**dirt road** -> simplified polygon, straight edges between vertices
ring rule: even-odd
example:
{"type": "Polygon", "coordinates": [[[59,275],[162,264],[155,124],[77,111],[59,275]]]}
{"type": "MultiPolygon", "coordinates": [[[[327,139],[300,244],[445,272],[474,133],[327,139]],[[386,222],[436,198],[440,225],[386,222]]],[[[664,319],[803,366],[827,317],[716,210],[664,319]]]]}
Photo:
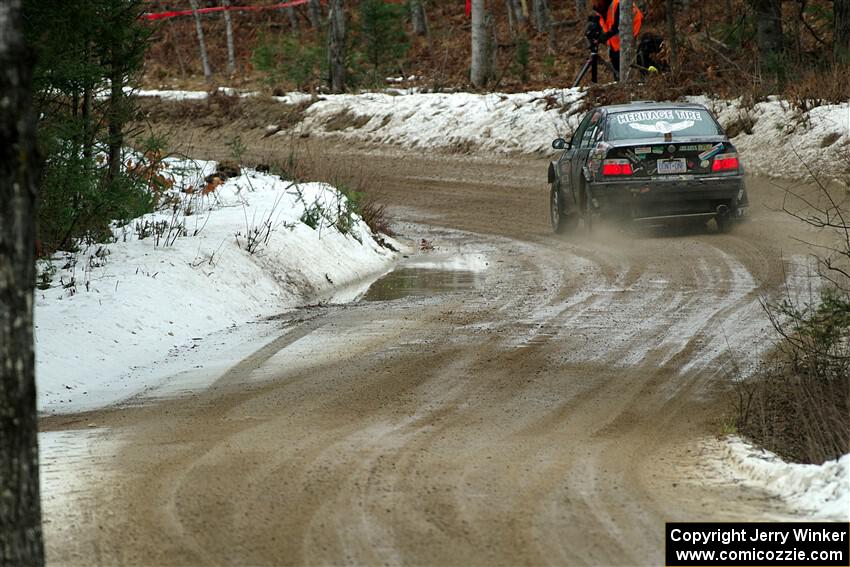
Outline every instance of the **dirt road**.
{"type": "MultiPolygon", "coordinates": [[[[437,250],[414,253],[402,261],[401,271],[358,304],[304,309],[281,317],[281,335],[226,371],[212,387],[169,399],[137,400],[129,407],[43,420],[44,430],[100,426],[99,440],[111,448],[87,458],[93,474],[86,490],[76,496],[79,508],[47,519],[48,556],[54,564],[202,564],[662,565],[664,521],[760,519],[783,511],[764,494],[722,482],[707,482],[698,441],[721,432],[732,411],[724,395],[736,365],[745,369],[771,338],[758,306],[759,295],[775,293],[784,278],[797,224],[765,206],[777,197],[769,184],[752,179],[753,220],[731,234],[644,234],[605,229],[592,237],[558,238],[550,234],[546,213],[545,160],[388,157],[351,148],[339,156],[361,164],[389,204],[401,236],[414,243],[427,238],[437,250]]],[[[199,151],[218,158],[212,146],[199,151]]]]}

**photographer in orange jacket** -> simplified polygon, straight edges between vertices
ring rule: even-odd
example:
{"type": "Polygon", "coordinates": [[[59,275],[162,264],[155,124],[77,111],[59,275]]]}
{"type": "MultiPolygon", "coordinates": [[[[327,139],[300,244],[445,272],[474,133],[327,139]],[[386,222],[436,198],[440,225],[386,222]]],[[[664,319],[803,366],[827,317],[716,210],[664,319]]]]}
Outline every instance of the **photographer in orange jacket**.
{"type": "MultiPolygon", "coordinates": [[[[619,0],[593,0],[593,10],[599,14],[599,22],[602,28],[603,32],[599,39],[600,43],[607,43],[609,47],[609,55],[611,63],[619,74],[620,67],[619,6],[619,0]]],[[[635,38],[635,47],[637,48],[637,37],[640,31],[643,18],[643,13],[633,2],[633,34],[635,38]]]]}

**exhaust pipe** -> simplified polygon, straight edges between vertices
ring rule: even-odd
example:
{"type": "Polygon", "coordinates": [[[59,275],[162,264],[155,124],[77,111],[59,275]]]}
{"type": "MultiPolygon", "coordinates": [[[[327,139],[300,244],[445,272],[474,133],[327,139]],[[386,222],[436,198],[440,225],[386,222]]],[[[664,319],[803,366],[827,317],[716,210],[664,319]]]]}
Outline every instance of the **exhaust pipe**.
{"type": "Polygon", "coordinates": [[[730,210],[728,206],[724,204],[720,204],[716,209],[716,214],[719,216],[728,216],[730,212],[730,210]]]}

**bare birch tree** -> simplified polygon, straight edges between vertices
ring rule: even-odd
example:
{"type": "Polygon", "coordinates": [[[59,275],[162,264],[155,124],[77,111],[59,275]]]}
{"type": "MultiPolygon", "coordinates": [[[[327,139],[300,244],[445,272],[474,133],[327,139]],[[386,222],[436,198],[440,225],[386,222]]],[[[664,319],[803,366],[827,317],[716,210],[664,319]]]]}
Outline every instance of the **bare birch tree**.
{"type": "Polygon", "coordinates": [[[533,0],[533,10],[535,26],[538,32],[543,33],[547,33],[548,37],[548,46],[550,51],[555,52],[556,44],[553,24],[549,7],[548,0],[533,0]]]}
{"type": "Polygon", "coordinates": [[[522,11],[523,22],[527,21],[528,19],[528,2],[525,0],[519,0],[519,4],[522,11]]]}
{"type": "Polygon", "coordinates": [[[519,28],[523,28],[527,21],[527,12],[523,12],[523,7],[519,0],[506,0],[508,3],[519,28]]]}
{"type": "Polygon", "coordinates": [[[343,92],[346,87],[346,26],[343,0],[329,0],[328,62],[329,66],[329,84],[333,92],[343,92]]]}
{"type": "Polygon", "coordinates": [[[511,0],[505,0],[505,4],[506,12],[508,20],[508,26],[512,37],[515,37],[517,32],[515,22],[514,23],[515,17],[513,6],[511,0]]]}
{"type": "Polygon", "coordinates": [[[535,29],[540,33],[548,31],[549,11],[547,0],[533,0],[533,18],[535,29]]]}
{"type": "Polygon", "coordinates": [[[0,9],[0,101],[0,194],[3,206],[0,210],[0,536],[0,565],[44,565],[38,465],[37,419],[35,391],[33,325],[33,295],[35,283],[35,218],[36,184],[40,166],[35,140],[35,122],[32,110],[32,59],[22,34],[21,0],[1,0],[0,9]]]}
{"type": "Polygon", "coordinates": [[[192,10],[196,29],[204,75],[206,81],[211,83],[212,77],[212,72],[208,56],[200,15],[198,12],[198,4],[197,0],[189,0],[190,6],[192,10]]]}
{"type": "Polygon", "coordinates": [[[230,0],[222,0],[222,5],[225,9],[224,14],[227,49],[227,70],[229,75],[234,75],[236,71],[236,62],[234,41],[232,19],[229,8],[230,8],[230,0]]]}
{"type": "Polygon", "coordinates": [[[635,52],[633,28],[634,16],[633,12],[634,8],[633,0],[620,0],[619,7],[620,66],[619,70],[621,82],[628,83],[631,76],[631,66],[635,58],[635,52]]]}
{"type": "Polygon", "coordinates": [[[489,42],[486,26],[485,0],[471,0],[471,18],[472,22],[471,39],[471,65],[470,76],[472,84],[477,88],[481,88],[486,85],[488,74],[488,62],[489,60],[487,47],[489,42]]]}

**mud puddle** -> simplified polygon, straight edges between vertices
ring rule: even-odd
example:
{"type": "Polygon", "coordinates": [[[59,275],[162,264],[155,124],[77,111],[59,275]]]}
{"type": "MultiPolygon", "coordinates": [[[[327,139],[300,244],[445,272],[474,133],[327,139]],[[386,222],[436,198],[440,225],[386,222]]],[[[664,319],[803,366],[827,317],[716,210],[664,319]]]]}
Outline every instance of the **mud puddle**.
{"type": "Polygon", "coordinates": [[[374,282],[362,298],[363,301],[388,301],[411,297],[431,296],[435,294],[468,290],[474,287],[480,278],[478,273],[469,271],[435,270],[423,268],[401,268],[391,272],[374,282]]]}
{"type": "Polygon", "coordinates": [[[375,281],[361,297],[361,301],[390,301],[410,297],[423,297],[469,290],[482,284],[484,272],[489,268],[489,262],[484,254],[461,254],[448,256],[435,255],[427,258],[419,256],[403,263],[398,267],[375,281]]]}

